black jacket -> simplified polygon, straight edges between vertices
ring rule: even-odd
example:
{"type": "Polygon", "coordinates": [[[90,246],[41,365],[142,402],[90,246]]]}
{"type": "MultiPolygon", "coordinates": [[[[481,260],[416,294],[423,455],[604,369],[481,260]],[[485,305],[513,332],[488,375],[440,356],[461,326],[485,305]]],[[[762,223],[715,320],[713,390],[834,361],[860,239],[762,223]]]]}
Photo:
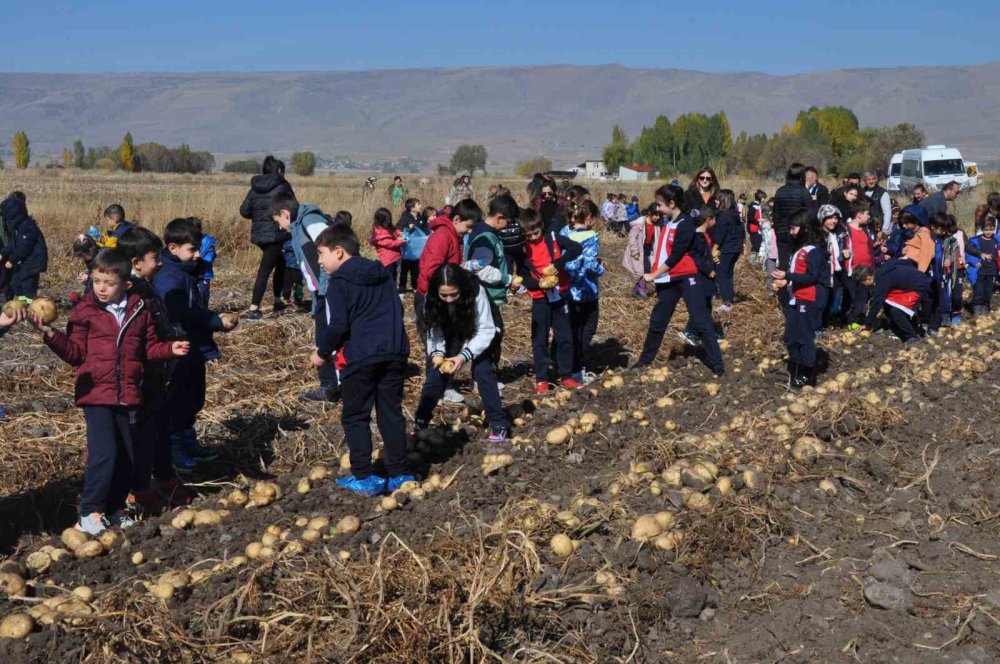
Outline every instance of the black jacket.
{"type": "MultiPolygon", "coordinates": [[[[685,189],[682,206],[685,211],[698,210],[706,204],[696,186],[685,189]]],[[[713,198],[709,201],[708,205],[713,205],[715,196],[713,194],[713,198]]]]}
{"type": "MultiPolygon", "coordinates": [[[[814,193],[810,192],[810,196],[815,195],[816,197],[815,203],[820,206],[830,202],[830,191],[826,186],[818,182],[813,185],[814,193]]],[[[808,187],[806,191],[809,191],[808,187]]]]}
{"type": "Polygon", "coordinates": [[[772,215],[772,225],[777,241],[786,243],[790,242],[789,227],[789,220],[795,213],[804,208],[809,209],[813,207],[813,201],[806,187],[798,181],[786,181],[786,184],[779,188],[775,194],[772,215]]]}
{"type": "Polygon", "coordinates": [[[430,235],[430,229],[428,224],[422,217],[418,218],[413,215],[412,213],[404,211],[397,222],[396,227],[399,231],[404,231],[411,230],[415,227],[420,229],[425,235],[430,235]]]}
{"type": "Polygon", "coordinates": [[[171,327],[171,335],[175,337],[179,327],[191,344],[190,355],[208,360],[218,359],[220,355],[213,338],[213,333],[225,329],[219,316],[204,308],[197,286],[198,261],[180,262],[167,248],[161,251],[162,265],[152,280],[153,289],[163,302],[171,327]]]}
{"type": "Polygon", "coordinates": [[[251,235],[251,242],[258,245],[282,243],[291,238],[289,233],[282,231],[269,215],[269,210],[273,197],[279,193],[294,194],[291,186],[281,174],[265,174],[251,177],[251,187],[240,207],[240,213],[242,217],[252,220],[251,235]]]}
{"type": "Polygon", "coordinates": [[[878,315],[882,310],[890,292],[894,290],[913,291],[917,293],[922,297],[926,296],[930,287],[931,277],[914,267],[912,261],[893,259],[882,264],[875,273],[875,280],[868,312],[864,325],[869,328],[874,327],[878,315]]]}
{"type": "Polygon", "coordinates": [[[3,263],[10,262],[14,265],[10,273],[23,277],[35,276],[47,270],[48,258],[47,246],[44,236],[34,219],[28,215],[25,202],[19,198],[11,196],[0,202],[0,214],[7,228],[8,234],[8,243],[0,252],[3,263]]]}
{"type": "Polygon", "coordinates": [[[738,212],[734,211],[720,211],[717,216],[715,225],[712,230],[713,245],[719,248],[720,253],[739,253],[743,250],[744,232],[743,224],[738,212]]]}
{"type": "Polygon", "coordinates": [[[392,275],[379,262],[357,256],[348,260],[332,274],[325,294],[327,325],[318,335],[317,342],[318,355],[328,358],[337,350],[337,364],[342,377],[363,366],[389,361],[407,362],[409,354],[409,342],[404,328],[402,307],[392,275]]]}

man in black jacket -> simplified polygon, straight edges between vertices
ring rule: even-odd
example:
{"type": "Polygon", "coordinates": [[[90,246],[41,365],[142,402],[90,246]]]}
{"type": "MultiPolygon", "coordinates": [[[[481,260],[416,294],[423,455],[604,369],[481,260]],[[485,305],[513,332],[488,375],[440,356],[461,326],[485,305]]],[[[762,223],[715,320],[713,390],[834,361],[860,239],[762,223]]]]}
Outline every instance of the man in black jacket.
{"type": "Polygon", "coordinates": [[[808,166],[805,170],[805,185],[812,199],[815,203],[817,208],[830,202],[830,193],[827,187],[819,182],[818,171],[812,166],[808,166]]]}
{"type": "Polygon", "coordinates": [[[811,208],[814,200],[804,185],[806,168],[803,164],[795,162],[789,168],[786,175],[786,183],[775,192],[772,216],[772,227],[775,234],[778,256],[778,270],[787,270],[793,246],[792,238],[790,234],[789,221],[794,214],[804,208],[811,208]]]}

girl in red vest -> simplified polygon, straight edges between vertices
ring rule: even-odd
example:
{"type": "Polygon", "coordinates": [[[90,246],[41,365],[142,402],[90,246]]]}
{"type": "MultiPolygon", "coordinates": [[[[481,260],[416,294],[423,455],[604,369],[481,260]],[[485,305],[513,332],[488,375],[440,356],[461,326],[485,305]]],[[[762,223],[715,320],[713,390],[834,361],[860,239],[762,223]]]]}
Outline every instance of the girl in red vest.
{"type": "Polygon", "coordinates": [[[679,300],[684,299],[693,328],[701,338],[708,366],[717,375],[724,374],[724,364],[710,311],[706,305],[703,289],[699,282],[697,265],[691,254],[694,245],[696,229],[695,223],[684,210],[685,193],[679,186],[667,184],[661,187],[655,193],[657,207],[663,216],[662,222],[655,230],[650,272],[645,275],[646,281],[654,284],[657,300],[651,314],[646,338],[636,367],[643,367],[652,363],[661,347],[663,338],[679,300]]]}

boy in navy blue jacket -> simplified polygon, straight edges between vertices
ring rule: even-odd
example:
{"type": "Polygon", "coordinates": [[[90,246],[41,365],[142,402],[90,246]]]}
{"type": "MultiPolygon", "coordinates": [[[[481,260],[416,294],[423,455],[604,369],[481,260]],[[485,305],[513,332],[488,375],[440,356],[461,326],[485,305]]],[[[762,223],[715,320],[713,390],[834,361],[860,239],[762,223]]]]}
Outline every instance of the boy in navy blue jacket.
{"type": "Polygon", "coordinates": [[[7,284],[0,288],[0,296],[4,296],[4,301],[20,296],[31,298],[37,297],[40,275],[47,270],[48,258],[47,246],[44,236],[35,220],[28,214],[24,194],[20,192],[14,192],[0,203],[0,218],[6,226],[6,244],[0,248],[0,285],[7,284]]]}
{"type": "Polygon", "coordinates": [[[906,344],[914,343],[920,336],[914,321],[921,297],[926,297],[930,288],[931,277],[917,269],[912,262],[904,259],[894,259],[882,264],[876,271],[867,266],[857,266],[852,277],[863,285],[873,289],[871,303],[865,322],[865,328],[874,329],[878,315],[884,309],[891,330],[906,344]]]}
{"type": "Polygon", "coordinates": [[[166,247],[161,253],[162,266],[156,273],[152,281],[153,288],[163,301],[171,324],[179,326],[191,344],[190,353],[176,362],[167,391],[167,401],[169,408],[167,430],[170,434],[175,467],[182,472],[190,472],[195,466],[195,457],[206,460],[216,457],[215,453],[199,444],[193,429],[197,415],[204,406],[206,387],[206,362],[217,360],[221,356],[213,339],[213,332],[233,330],[237,322],[235,318],[225,322],[216,314],[204,308],[198,282],[201,267],[198,261],[202,237],[199,223],[190,218],[178,218],[168,223],[164,231],[163,241],[166,247]]]}
{"type": "Polygon", "coordinates": [[[317,348],[310,359],[317,370],[329,363],[334,352],[342,386],[342,423],[350,454],[351,475],[338,480],[338,484],[357,494],[372,496],[397,490],[407,481],[415,481],[407,462],[405,422],[402,410],[403,389],[409,346],[403,323],[403,310],[392,275],[379,262],[360,257],[360,242],[350,228],[332,227],[321,232],[315,242],[320,266],[330,277],[325,293],[327,322],[317,338],[317,348]],[[377,424],[385,446],[385,477],[375,474],[372,464],[371,410],[374,404],[377,424]]]}
{"type": "Polygon", "coordinates": [[[966,246],[967,261],[969,265],[970,279],[974,279],[973,292],[973,313],[978,316],[987,314],[991,308],[991,300],[995,289],[995,285],[998,275],[998,253],[1000,253],[1000,245],[995,234],[997,230],[995,220],[984,218],[982,233],[970,239],[966,246]]]}

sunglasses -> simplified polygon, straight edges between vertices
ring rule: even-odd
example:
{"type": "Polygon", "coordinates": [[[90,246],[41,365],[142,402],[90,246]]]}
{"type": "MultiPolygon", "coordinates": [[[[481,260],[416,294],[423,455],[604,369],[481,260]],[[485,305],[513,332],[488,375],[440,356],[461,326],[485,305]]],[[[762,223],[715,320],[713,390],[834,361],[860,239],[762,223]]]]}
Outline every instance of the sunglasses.
{"type": "Polygon", "coordinates": [[[711,182],[713,177],[709,176],[699,176],[698,180],[700,181],[707,182],[711,182]]]}

